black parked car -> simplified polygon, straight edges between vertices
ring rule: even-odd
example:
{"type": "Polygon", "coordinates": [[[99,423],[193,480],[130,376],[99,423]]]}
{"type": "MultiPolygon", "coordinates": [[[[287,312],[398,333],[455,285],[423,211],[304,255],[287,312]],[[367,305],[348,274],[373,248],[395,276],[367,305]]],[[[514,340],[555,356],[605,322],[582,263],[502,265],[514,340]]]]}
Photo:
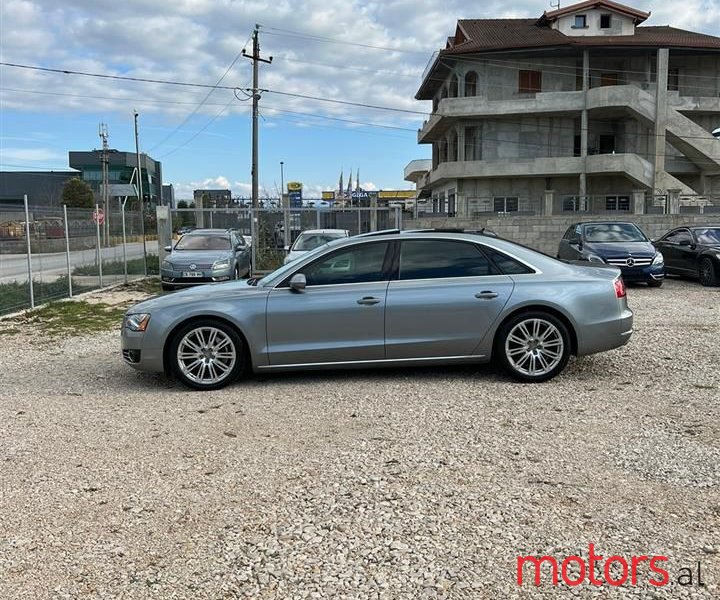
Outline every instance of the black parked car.
{"type": "Polygon", "coordinates": [[[651,287],[660,287],[664,279],[664,269],[663,254],[657,250],[637,225],[632,223],[612,222],[585,222],[573,224],[569,227],[559,245],[557,258],[570,261],[587,261],[605,264],[619,268],[625,281],[630,282],[645,282],[651,287]]]}
{"type": "Polygon", "coordinates": [[[667,273],[698,278],[702,286],[711,286],[720,284],[720,226],[704,226],[700,227],[682,227],[672,230],[655,242],[655,246],[664,254],[667,273]]]}

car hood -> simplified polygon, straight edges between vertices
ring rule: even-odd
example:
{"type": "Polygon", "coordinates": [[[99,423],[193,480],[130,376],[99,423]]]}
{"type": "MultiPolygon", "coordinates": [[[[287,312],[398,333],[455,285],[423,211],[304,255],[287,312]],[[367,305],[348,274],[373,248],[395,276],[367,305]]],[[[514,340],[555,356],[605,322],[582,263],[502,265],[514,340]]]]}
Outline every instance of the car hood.
{"type": "Polygon", "coordinates": [[[194,262],[203,263],[211,263],[220,260],[232,257],[233,253],[228,250],[190,250],[188,251],[181,251],[173,252],[165,259],[174,264],[189,264],[194,262]]]}
{"type": "Polygon", "coordinates": [[[188,305],[197,301],[222,300],[229,298],[237,299],[240,295],[265,294],[269,291],[266,288],[248,285],[247,281],[241,280],[223,283],[202,285],[182,290],[166,295],[156,296],[135,305],[128,309],[127,314],[146,312],[150,313],[177,305],[188,305]]]}
{"type": "Polygon", "coordinates": [[[651,242],[612,242],[608,243],[596,242],[586,242],[583,248],[604,258],[621,257],[625,257],[630,254],[637,257],[652,257],[656,254],[656,250],[651,242]]]}

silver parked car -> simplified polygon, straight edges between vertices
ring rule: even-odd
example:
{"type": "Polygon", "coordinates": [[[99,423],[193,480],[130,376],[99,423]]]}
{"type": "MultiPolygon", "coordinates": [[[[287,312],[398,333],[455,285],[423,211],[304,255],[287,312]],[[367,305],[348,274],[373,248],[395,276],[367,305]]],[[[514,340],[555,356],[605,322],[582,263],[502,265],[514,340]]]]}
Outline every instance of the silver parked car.
{"type": "Polygon", "coordinates": [[[169,290],[179,286],[185,286],[239,279],[250,274],[251,266],[251,249],[244,236],[234,230],[212,229],[195,229],[182,236],[176,244],[165,248],[170,254],[161,264],[161,282],[164,290],[169,290]]]}
{"type": "Polygon", "coordinates": [[[339,238],[350,237],[349,230],[337,229],[315,229],[311,230],[306,230],[300,233],[291,246],[284,248],[289,252],[284,259],[284,265],[301,257],[306,253],[332,241],[339,238]]]}
{"type": "Polygon", "coordinates": [[[396,231],[335,240],[259,279],[194,289],[140,303],[127,311],[122,330],[122,350],[125,361],[139,370],[171,373],[191,388],[207,390],[223,387],[248,372],[359,366],[480,363],[493,360],[519,381],[538,382],[550,379],[563,370],[571,354],[580,356],[617,348],[627,343],[632,333],[633,314],[627,304],[625,288],[617,268],[571,265],[508,241],[479,233],[427,231],[396,231]]]}

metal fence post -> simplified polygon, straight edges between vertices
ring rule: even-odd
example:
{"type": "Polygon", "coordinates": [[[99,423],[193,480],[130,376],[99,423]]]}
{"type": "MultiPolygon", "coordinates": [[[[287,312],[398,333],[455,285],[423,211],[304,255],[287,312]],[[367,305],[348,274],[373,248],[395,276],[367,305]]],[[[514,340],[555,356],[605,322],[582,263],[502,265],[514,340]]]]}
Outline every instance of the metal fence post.
{"type": "Polygon", "coordinates": [[[120,205],[122,225],[123,252],[124,272],[124,281],[126,285],[128,282],[128,276],[127,253],[126,231],[125,212],[125,201],[121,201],[118,197],[119,206],[120,205]]]}
{"type": "Polygon", "coordinates": [[[357,207],[356,210],[357,210],[358,220],[358,234],[362,234],[361,213],[362,209],[359,207],[357,207]]]}
{"type": "Polygon", "coordinates": [[[30,231],[29,216],[28,199],[27,195],[24,195],[25,225],[25,232],[27,244],[27,263],[29,282],[29,292],[31,309],[35,307],[34,297],[32,265],[31,258],[31,248],[30,231]]]}
{"type": "Polygon", "coordinates": [[[97,238],[96,242],[97,252],[97,257],[99,280],[99,285],[102,289],[103,285],[102,262],[102,252],[100,236],[99,210],[99,206],[100,205],[96,204],[95,218],[96,228],[96,234],[97,238]]]}
{"type": "Polygon", "coordinates": [[[316,210],[316,228],[319,229],[321,228],[321,219],[320,212],[319,208],[317,209],[316,210]]]}
{"type": "Polygon", "coordinates": [[[72,280],[71,261],[70,253],[69,236],[69,226],[67,214],[67,205],[63,205],[64,225],[65,232],[66,250],[66,257],[68,277],[68,285],[69,297],[73,296],[72,280]]]}

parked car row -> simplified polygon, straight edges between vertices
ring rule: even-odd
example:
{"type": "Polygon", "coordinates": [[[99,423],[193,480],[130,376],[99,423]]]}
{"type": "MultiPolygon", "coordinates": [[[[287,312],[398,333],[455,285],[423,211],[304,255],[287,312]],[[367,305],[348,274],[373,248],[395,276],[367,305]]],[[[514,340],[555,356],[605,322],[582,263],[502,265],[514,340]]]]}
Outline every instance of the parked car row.
{"type": "Polygon", "coordinates": [[[720,284],[720,226],[703,226],[681,227],[671,230],[657,240],[651,240],[635,223],[607,222],[577,222],[568,228],[559,244],[557,257],[564,260],[588,262],[609,265],[619,268],[626,282],[643,282],[652,287],[660,287],[667,273],[696,278],[706,287],[720,284]]]}

